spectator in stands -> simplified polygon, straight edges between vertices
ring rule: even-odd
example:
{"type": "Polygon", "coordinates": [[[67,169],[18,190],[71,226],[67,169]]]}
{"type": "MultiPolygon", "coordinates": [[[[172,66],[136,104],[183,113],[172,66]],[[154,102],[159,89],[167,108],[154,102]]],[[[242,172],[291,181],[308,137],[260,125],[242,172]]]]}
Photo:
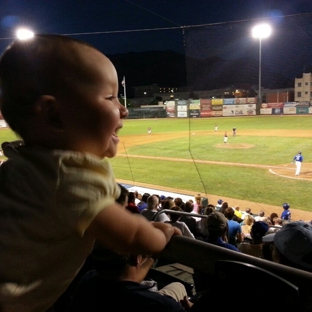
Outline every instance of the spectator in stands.
{"type": "Polygon", "coordinates": [[[261,209],[256,217],[255,215],[255,220],[256,222],[261,221],[265,221],[265,222],[267,221],[267,217],[265,217],[265,212],[262,210],[261,209]]]}
{"type": "Polygon", "coordinates": [[[262,251],[262,244],[263,246],[262,240],[263,236],[268,232],[269,228],[268,224],[262,221],[256,221],[252,226],[250,236],[251,234],[252,241],[250,242],[246,242],[246,241],[240,244],[239,243],[238,249],[243,253],[257,257],[261,257],[263,256],[262,251]]]}
{"type": "Polygon", "coordinates": [[[212,244],[220,246],[231,250],[238,251],[237,247],[233,246],[233,244],[228,243],[228,227],[229,221],[225,216],[225,215],[219,212],[215,211],[213,212],[212,212],[208,215],[206,225],[207,223],[207,229],[209,233],[208,239],[206,241],[212,244]]]}
{"type": "Polygon", "coordinates": [[[142,194],[141,194],[136,190],[134,191],[135,195],[135,205],[137,206],[140,202],[142,199],[142,194]]]}
{"type": "Polygon", "coordinates": [[[218,210],[219,212],[222,205],[223,201],[224,200],[220,199],[217,201],[217,206],[216,204],[215,209],[217,212],[218,210]]]}
{"type": "MultiPolygon", "coordinates": [[[[196,237],[198,233],[197,232],[197,223],[195,218],[191,216],[183,215],[182,215],[180,219],[180,221],[185,223],[188,227],[192,234],[196,237]]],[[[192,213],[194,208],[194,203],[190,201],[186,201],[184,207],[183,211],[188,213],[192,213]]]]}
{"type": "Polygon", "coordinates": [[[128,206],[127,204],[126,209],[133,213],[137,213],[139,214],[140,212],[138,208],[135,204],[135,193],[133,192],[129,192],[128,197],[128,206]]]}
{"type": "Polygon", "coordinates": [[[272,226],[274,223],[274,218],[278,217],[278,214],[274,212],[272,214],[271,212],[269,219],[270,219],[272,226]]]}
{"type": "Polygon", "coordinates": [[[120,195],[118,199],[115,201],[120,205],[121,205],[122,208],[126,208],[126,207],[128,203],[128,197],[129,193],[128,189],[123,186],[124,185],[119,184],[120,190],[120,195]]]}
{"type": "Polygon", "coordinates": [[[290,266],[295,268],[312,272],[312,227],[309,223],[302,221],[293,221],[285,223],[281,229],[276,233],[265,235],[263,238],[264,245],[263,246],[263,257],[268,260],[272,260],[275,262],[290,266]]]}
{"type": "MultiPolygon", "coordinates": [[[[214,245],[224,248],[239,252],[238,248],[228,243],[228,221],[224,214],[214,210],[208,215],[206,224],[209,235],[205,241],[214,245]]],[[[211,285],[213,288],[213,284],[211,281],[211,276],[204,273],[198,270],[194,270],[193,276],[195,289],[197,293],[207,290],[211,285]]]]}
{"type": "Polygon", "coordinates": [[[195,198],[194,208],[194,212],[198,214],[200,213],[201,205],[201,194],[197,194],[193,197],[195,198]]]}
{"type": "Polygon", "coordinates": [[[177,206],[181,208],[183,210],[184,210],[184,206],[185,204],[183,200],[181,199],[183,198],[177,197],[174,199],[174,203],[176,207],[177,206]]]}
{"type": "Polygon", "coordinates": [[[162,208],[163,209],[168,210],[172,208],[174,205],[174,203],[173,198],[167,198],[163,201],[162,208]]]}
{"type": "Polygon", "coordinates": [[[141,215],[145,217],[147,220],[152,221],[163,222],[170,221],[169,217],[165,214],[167,213],[161,213],[157,214],[157,213],[161,211],[158,208],[159,200],[157,196],[156,195],[152,195],[148,197],[147,202],[147,208],[146,208],[141,211],[141,215]],[[156,213],[157,215],[155,218],[156,213]]]}
{"type": "Polygon", "coordinates": [[[252,225],[253,225],[255,221],[253,216],[249,214],[246,214],[244,220],[243,219],[243,224],[240,226],[242,227],[243,239],[245,241],[251,241],[251,234],[250,236],[252,225]]]}
{"type": "Polygon", "coordinates": [[[162,251],[172,236],[181,232],[169,224],[148,222],[143,218],[120,208],[116,201],[120,194],[120,187],[116,182],[109,162],[103,158],[115,157],[119,140],[117,134],[128,114],[127,110],[118,100],[118,79],[115,68],[109,59],[89,44],[62,35],[35,35],[30,41],[15,40],[3,53],[0,60],[0,109],[5,120],[14,132],[23,139],[23,144],[12,150],[8,142],[9,153],[3,152],[10,159],[1,165],[0,180],[1,225],[0,238],[1,243],[0,254],[0,299],[2,311],[47,311],[68,287],[85,261],[97,239],[109,248],[129,253],[156,254],[162,251]]]}
{"type": "Polygon", "coordinates": [[[242,217],[243,216],[242,211],[241,211],[239,206],[236,205],[234,208],[234,212],[235,216],[239,217],[238,218],[243,220],[242,217]]]}
{"type": "Polygon", "coordinates": [[[137,206],[140,212],[144,209],[147,208],[147,199],[148,199],[150,195],[149,193],[145,193],[142,195],[142,199],[141,200],[137,206]]]}
{"type": "MultiPolygon", "coordinates": [[[[201,239],[205,240],[208,238],[209,234],[207,227],[207,218],[202,218],[198,221],[197,226],[197,230],[198,234],[196,236],[197,239],[201,239]]],[[[208,216],[208,215],[214,211],[215,211],[215,206],[211,204],[208,204],[208,205],[205,209],[203,214],[208,216]]]]}
{"type": "MultiPolygon", "coordinates": [[[[225,210],[229,207],[228,202],[224,202],[221,204],[221,208],[220,206],[219,212],[223,213],[224,215],[225,210]]],[[[232,207],[231,209],[233,210],[232,207]]]]}
{"type": "MultiPolygon", "coordinates": [[[[191,238],[195,238],[193,234],[188,227],[184,222],[180,221],[181,217],[181,215],[177,214],[169,213],[170,221],[165,221],[176,227],[182,232],[182,235],[191,238]]],[[[180,207],[176,206],[173,206],[170,210],[179,212],[183,212],[183,211],[180,207]]]]}
{"type": "Polygon", "coordinates": [[[113,251],[102,250],[99,248],[93,252],[95,269],[87,273],[81,280],[73,299],[71,306],[70,312],[91,312],[106,311],[109,303],[115,297],[111,310],[118,311],[130,311],[143,312],[147,311],[154,312],[163,311],[182,312],[185,310],[179,301],[188,301],[189,306],[193,304],[187,300],[187,293],[183,284],[179,282],[171,283],[160,289],[155,288],[145,284],[143,282],[147,274],[154,262],[153,258],[140,255],[121,255],[113,251]]]}
{"type": "Polygon", "coordinates": [[[277,217],[276,216],[273,220],[273,222],[272,227],[271,225],[268,231],[268,235],[270,233],[274,233],[281,229],[283,224],[283,220],[281,218],[277,217]]]}
{"type": "Polygon", "coordinates": [[[243,241],[243,236],[241,226],[238,222],[233,220],[234,212],[234,210],[230,207],[229,207],[225,209],[224,214],[225,216],[228,220],[228,242],[234,246],[236,246],[243,241]]]}

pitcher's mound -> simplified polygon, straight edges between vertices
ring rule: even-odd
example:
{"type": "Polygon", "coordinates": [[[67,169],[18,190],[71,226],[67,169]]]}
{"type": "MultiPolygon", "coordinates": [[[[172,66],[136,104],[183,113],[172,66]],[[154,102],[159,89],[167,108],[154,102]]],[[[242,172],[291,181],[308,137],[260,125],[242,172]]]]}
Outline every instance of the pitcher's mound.
{"type": "Polygon", "coordinates": [[[216,147],[218,148],[222,148],[239,149],[245,149],[252,148],[256,145],[252,144],[235,143],[224,143],[222,144],[217,144],[216,147]]]}

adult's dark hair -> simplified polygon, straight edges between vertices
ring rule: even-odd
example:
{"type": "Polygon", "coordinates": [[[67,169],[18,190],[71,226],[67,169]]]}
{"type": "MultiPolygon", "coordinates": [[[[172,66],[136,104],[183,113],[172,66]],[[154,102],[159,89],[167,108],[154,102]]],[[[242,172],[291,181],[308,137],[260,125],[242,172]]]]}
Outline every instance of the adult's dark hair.
{"type": "Polygon", "coordinates": [[[80,63],[76,48],[77,44],[92,47],[84,42],[64,36],[49,34],[38,34],[33,38],[25,41],[17,40],[12,43],[3,53],[0,60],[0,81],[1,95],[0,108],[2,115],[13,131],[23,137],[25,123],[29,117],[33,116],[33,106],[36,100],[42,95],[53,95],[57,92],[67,92],[70,87],[71,89],[72,79],[84,81],[86,76],[84,70],[80,63]]]}
{"type": "Polygon", "coordinates": [[[128,189],[123,186],[124,185],[118,184],[120,188],[121,191],[120,194],[119,198],[115,201],[121,205],[127,204],[126,203],[126,201],[129,193],[128,189]]]}
{"type": "Polygon", "coordinates": [[[223,213],[224,214],[225,209],[227,209],[229,207],[227,202],[223,202],[219,210],[219,212],[223,213]]]}
{"type": "Polygon", "coordinates": [[[229,207],[225,209],[224,213],[225,217],[229,220],[232,220],[234,215],[234,210],[230,207],[229,207]]]}
{"type": "Polygon", "coordinates": [[[128,203],[135,203],[135,199],[136,197],[134,192],[129,192],[128,199],[128,203]]]}

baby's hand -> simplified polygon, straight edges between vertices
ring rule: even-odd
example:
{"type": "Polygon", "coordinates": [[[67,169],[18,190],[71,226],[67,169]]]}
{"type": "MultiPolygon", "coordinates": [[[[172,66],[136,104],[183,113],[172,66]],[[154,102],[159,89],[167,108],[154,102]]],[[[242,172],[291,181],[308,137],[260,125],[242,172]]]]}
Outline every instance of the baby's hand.
{"type": "Polygon", "coordinates": [[[183,235],[181,231],[181,230],[174,226],[173,225],[174,230],[174,234],[172,235],[183,235]]]}

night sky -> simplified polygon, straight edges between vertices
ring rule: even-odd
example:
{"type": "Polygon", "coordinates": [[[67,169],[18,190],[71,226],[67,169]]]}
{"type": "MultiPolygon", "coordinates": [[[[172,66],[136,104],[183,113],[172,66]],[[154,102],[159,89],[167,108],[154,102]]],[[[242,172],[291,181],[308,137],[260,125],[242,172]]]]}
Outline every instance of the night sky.
{"type": "Polygon", "coordinates": [[[9,44],[14,36],[16,26],[28,26],[36,33],[81,34],[76,37],[92,44],[106,54],[160,50],[171,50],[184,53],[184,46],[181,26],[196,25],[233,21],[312,12],[312,0],[276,0],[272,1],[250,0],[142,0],[61,0],[0,0],[0,18],[1,22],[0,47],[1,52],[9,44]]]}

